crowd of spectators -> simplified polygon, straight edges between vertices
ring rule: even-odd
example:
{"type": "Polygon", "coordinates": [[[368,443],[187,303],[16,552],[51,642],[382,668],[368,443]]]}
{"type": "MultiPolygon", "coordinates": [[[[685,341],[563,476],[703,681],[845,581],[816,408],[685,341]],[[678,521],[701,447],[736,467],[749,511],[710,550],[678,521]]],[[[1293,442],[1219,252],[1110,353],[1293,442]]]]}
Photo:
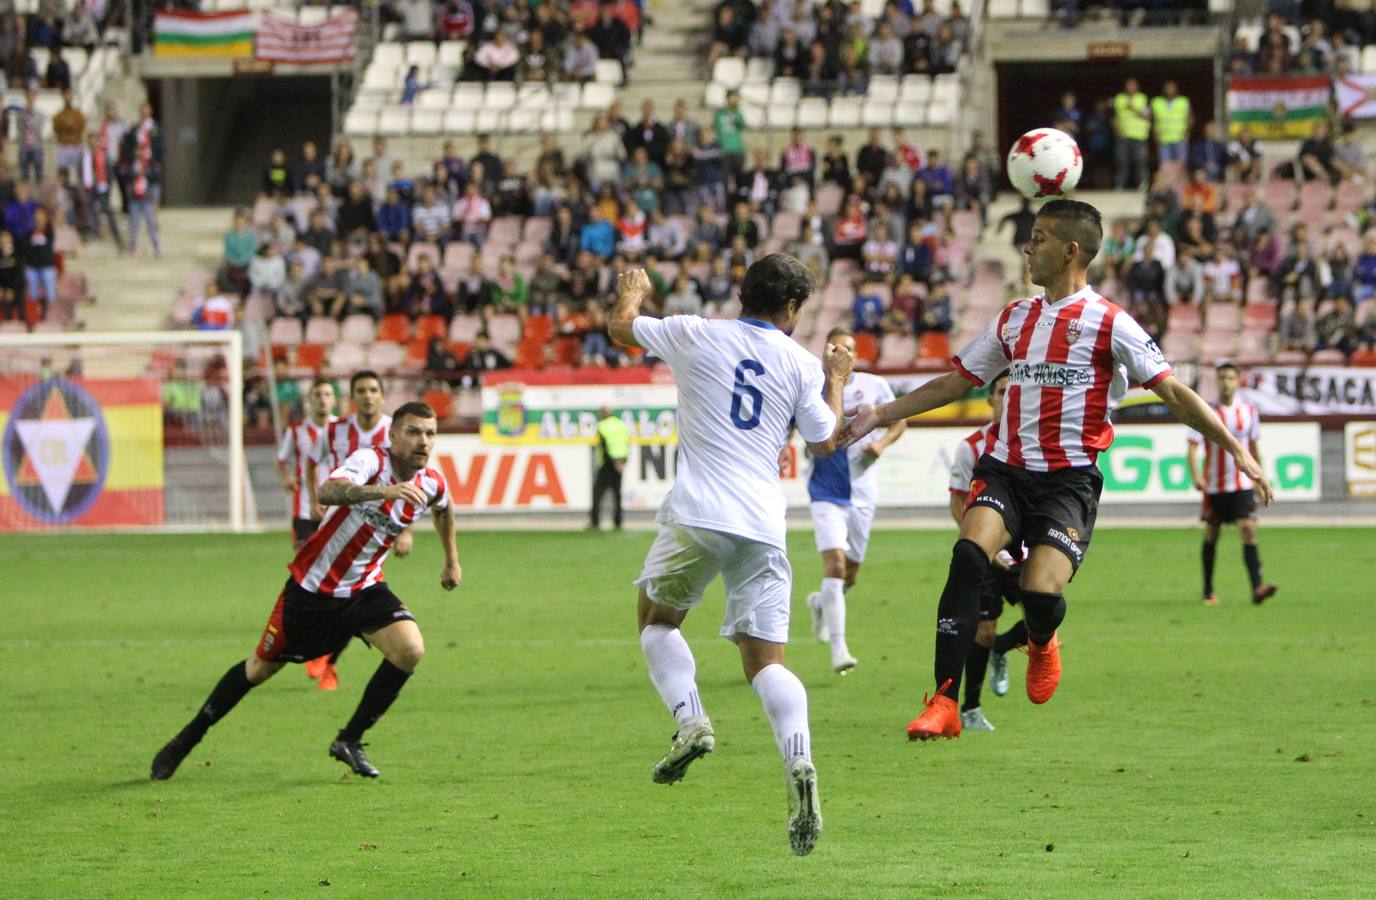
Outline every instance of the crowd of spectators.
{"type": "Polygon", "coordinates": [[[839,135],[817,148],[800,130],[778,156],[750,148],[735,96],[708,121],[697,122],[680,100],[667,120],[647,101],[632,124],[615,104],[595,121],[576,154],[568,156],[549,135],[530,173],[518,172],[480,135],[476,154],[463,159],[449,141],[425,173],[409,173],[378,137],[363,160],[346,141],[326,160],[310,142],[292,159],[280,149],[268,161],[255,211],[239,211],[225,240],[224,266],[201,303],[206,327],[232,327],[242,312],[241,298],[256,295],[279,317],[405,317],[412,322],[461,318],[476,325],[473,341],[430,347],[428,369],[531,362],[488,336],[496,318],[515,321],[540,343],[536,364],[554,360],[567,364],[624,364],[629,362],[605,332],[616,272],[629,265],[645,266],[656,288],[651,314],[733,315],[740,282],[751,261],[779,249],[805,260],[822,286],[841,284],[855,292],[854,327],[874,335],[951,330],[951,213],[963,209],[982,219],[992,196],[996,159],[979,135],[953,168],[936,149],[920,150],[900,132],[871,131],[862,147],[847,148],[839,135]]]}
{"type": "Polygon", "coordinates": [[[965,49],[970,23],[958,0],[952,0],[949,15],[936,12],[933,0],[923,0],[920,10],[909,0],[888,0],[877,20],[862,15],[859,1],[828,0],[814,4],[797,0],[723,0],[717,5],[707,61],[709,70],[723,56],[773,59],[775,76],[799,79],[804,95],[829,97],[835,94],[865,94],[869,80],[874,75],[945,74],[954,72],[965,49]]]}
{"type": "MultiPolygon", "coordinates": [[[[384,20],[398,23],[401,41],[462,41],[466,43],[459,81],[585,82],[595,78],[598,59],[617,61],[627,73],[633,63],[633,48],[646,24],[642,4],[632,0],[584,0],[532,3],[501,3],[476,0],[395,0],[384,6],[384,20]]],[[[402,96],[403,103],[409,103],[427,86],[417,66],[408,73],[402,96]]]]}

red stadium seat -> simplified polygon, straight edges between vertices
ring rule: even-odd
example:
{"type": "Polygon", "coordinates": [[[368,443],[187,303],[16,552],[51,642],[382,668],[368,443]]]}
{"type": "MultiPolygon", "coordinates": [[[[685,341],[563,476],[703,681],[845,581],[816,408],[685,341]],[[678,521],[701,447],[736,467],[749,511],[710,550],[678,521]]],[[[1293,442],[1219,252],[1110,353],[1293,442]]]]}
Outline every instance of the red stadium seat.
{"type": "Polygon", "coordinates": [[[949,336],[941,332],[930,331],[922,334],[919,339],[918,355],[919,359],[933,361],[947,361],[951,356],[949,336]]]}
{"type": "Polygon", "coordinates": [[[548,341],[554,334],[554,323],[552,317],[542,315],[528,317],[525,326],[524,335],[528,339],[542,343],[548,341]]]}
{"type": "Polygon", "coordinates": [[[448,324],[443,315],[427,315],[419,318],[415,324],[414,338],[427,340],[432,337],[447,338],[448,324]]]}
{"type": "Polygon", "coordinates": [[[577,337],[569,336],[561,336],[555,340],[555,360],[558,365],[565,366],[577,366],[581,360],[581,342],[577,337]]]}
{"type": "Polygon", "coordinates": [[[878,341],[873,334],[866,332],[859,332],[854,335],[856,347],[856,356],[858,360],[872,364],[878,361],[879,355],[878,341]]]}
{"type": "Polygon", "coordinates": [[[410,322],[405,314],[396,313],[384,316],[380,323],[377,339],[387,341],[402,343],[406,342],[410,334],[410,322]]]}
{"type": "Polygon", "coordinates": [[[296,347],[295,366],[299,368],[317,371],[323,367],[325,359],[325,349],[323,345],[317,344],[304,343],[296,347]]]}
{"type": "Polygon", "coordinates": [[[425,391],[423,399],[435,412],[438,420],[443,421],[453,417],[454,411],[454,400],[452,392],[445,388],[433,388],[425,391]]]}

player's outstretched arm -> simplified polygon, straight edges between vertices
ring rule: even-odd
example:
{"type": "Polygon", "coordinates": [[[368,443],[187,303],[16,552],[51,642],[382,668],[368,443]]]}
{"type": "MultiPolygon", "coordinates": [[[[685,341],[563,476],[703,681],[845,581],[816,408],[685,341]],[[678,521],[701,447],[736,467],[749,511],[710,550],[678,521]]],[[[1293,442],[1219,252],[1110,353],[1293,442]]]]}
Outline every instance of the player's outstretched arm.
{"type": "Polygon", "coordinates": [[[1273,491],[1259,464],[1249,451],[1231,434],[1217,415],[1194,391],[1173,376],[1168,376],[1151,388],[1178,419],[1233,456],[1239,468],[1255,482],[1257,495],[1264,505],[1269,505],[1273,498],[1273,491]]]}
{"type": "Polygon", "coordinates": [[[428,499],[424,491],[417,485],[407,482],[385,486],[373,485],[356,485],[346,479],[330,479],[321,486],[318,493],[320,503],[327,506],[349,506],[379,500],[399,500],[420,507],[426,506],[428,499]]]}
{"type": "Polygon", "coordinates": [[[1193,484],[1196,489],[1204,493],[1206,489],[1199,445],[1191,440],[1187,445],[1187,461],[1193,484]]]}
{"type": "Polygon", "coordinates": [[[436,531],[439,536],[445,558],[441,576],[441,585],[446,590],[452,590],[462,582],[462,571],[458,556],[455,534],[455,525],[452,506],[446,505],[442,507],[432,506],[432,515],[434,520],[436,531]]]}
{"type": "Polygon", "coordinates": [[[608,320],[608,335],[620,345],[635,347],[640,346],[634,337],[633,322],[640,312],[641,305],[650,294],[653,288],[646,272],[642,269],[631,269],[617,275],[617,297],[608,320]]]}
{"type": "Polygon", "coordinates": [[[917,389],[891,402],[875,406],[864,404],[853,410],[845,410],[845,414],[853,417],[842,430],[840,446],[848,446],[878,427],[890,425],[908,418],[949,404],[968,394],[974,384],[960,373],[953,371],[928,382],[917,389]]]}
{"type": "Polygon", "coordinates": [[[324,516],[318,493],[318,484],[317,467],[315,461],[308,456],[305,463],[306,485],[313,519],[318,520],[324,516]]]}
{"type": "Polygon", "coordinates": [[[839,344],[827,343],[823,355],[823,366],[825,378],[823,390],[824,401],[833,414],[836,423],[830,436],[824,442],[807,442],[807,448],[814,457],[827,457],[845,445],[840,443],[844,422],[842,405],[844,389],[852,373],[855,357],[851,350],[839,344]]]}

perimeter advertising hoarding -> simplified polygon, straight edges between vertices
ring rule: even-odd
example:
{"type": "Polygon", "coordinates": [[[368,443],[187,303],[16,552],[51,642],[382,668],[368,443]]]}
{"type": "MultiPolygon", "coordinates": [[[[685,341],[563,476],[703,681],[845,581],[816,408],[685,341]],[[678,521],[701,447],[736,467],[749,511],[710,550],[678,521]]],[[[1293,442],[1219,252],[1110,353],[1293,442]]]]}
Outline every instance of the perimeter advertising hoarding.
{"type": "MultiPolygon", "coordinates": [[[[590,508],[593,473],[593,449],[576,443],[491,445],[476,435],[447,435],[439,437],[435,462],[448,481],[459,511],[496,512],[557,510],[586,511],[590,508]]],[[[1102,503],[1153,502],[1189,502],[1198,497],[1192,486],[1186,459],[1186,428],[1178,425],[1126,425],[1117,427],[1114,447],[1099,460],[1106,479],[1102,503]]],[[[955,447],[972,429],[960,427],[912,427],[877,463],[881,507],[941,507],[948,504],[948,474],[955,447]]],[[[1262,450],[1264,465],[1281,501],[1311,501],[1320,498],[1320,431],[1313,423],[1274,423],[1263,426],[1262,450]]],[[[672,485],[677,448],[665,443],[634,444],[623,478],[623,501],[627,509],[650,510],[657,508],[672,485]]],[[[808,465],[802,441],[794,439],[781,483],[791,508],[804,508],[808,502],[806,483],[808,465]]]]}

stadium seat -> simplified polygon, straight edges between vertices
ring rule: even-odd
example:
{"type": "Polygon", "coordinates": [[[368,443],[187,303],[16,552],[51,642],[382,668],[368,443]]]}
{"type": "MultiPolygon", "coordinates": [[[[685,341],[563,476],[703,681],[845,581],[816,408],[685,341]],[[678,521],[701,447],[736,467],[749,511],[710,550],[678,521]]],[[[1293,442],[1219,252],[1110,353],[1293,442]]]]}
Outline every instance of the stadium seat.
{"type": "Polygon", "coordinates": [[[1049,0],[1021,0],[1020,9],[1021,18],[1044,20],[1050,16],[1049,0]]]}
{"type": "Polygon", "coordinates": [[[867,332],[859,332],[854,335],[857,360],[863,361],[873,365],[879,358],[879,345],[876,336],[867,332]]]}
{"type": "Polygon", "coordinates": [[[891,100],[875,99],[865,101],[862,110],[862,124],[868,128],[886,128],[892,125],[894,120],[894,109],[891,100]]]}
{"type": "Polygon", "coordinates": [[[920,127],[925,125],[927,121],[927,107],[925,102],[912,102],[901,99],[893,108],[894,125],[910,127],[920,127]]]}
{"type": "Polygon", "coordinates": [[[931,96],[932,80],[930,76],[919,74],[904,75],[900,84],[899,96],[902,101],[925,105],[931,96]]]}
{"type": "Polygon", "coordinates": [[[465,41],[445,41],[440,43],[438,50],[436,62],[441,65],[459,68],[463,66],[463,55],[466,48],[465,41]]]}
{"type": "Polygon", "coordinates": [[[325,344],[333,344],[339,340],[339,324],[335,319],[324,316],[314,316],[309,319],[305,328],[304,341],[308,343],[325,344]]]}
{"type": "Polygon", "coordinates": [[[772,81],[774,74],[774,63],[772,59],[767,57],[751,57],[746,62],[744,82],[766,83],[772,81]]]}
{"type": "Polygon", "coordinates": [[[538,369],[543,368],[544,362],[543,344],[522,340],[517,346],[514,361],[515,369],[538,369]]]}
{"type": "Polygon", "coordinates": [[[596,64],[594,82],[618,87],[623,81],[623,70],[621,62],[616,59],[599,59],[596,64]]]}
{"type": "Polygon", "coordinates": [[[391,342],[379,341],[371,345],[366,352],[367,367],[384,374],[398,371],[402,366],[405,352],[401,344],[391,342]]]}
{"type": "Polygon", "coordinates": [[[543,104],[534,105],[529,101],[522,101],[512,109],[507,120],[507,131],[513,133],[534,133],[542,130],[545,111],[543,104]]]}
{"type": "Polygon", "coordinates": [[[325,348],[318,344],[302,344],[297,347],[293,364],[295,368],[316,372],[323,368],[325,361],[325,348]]]}
{"type": "Polygon", "coordinates": [[[260,294],[249,294],[245,300],[244,311],[244,318],[249,321],[268,322],[272,317],[275,311],[275,304],[271,297],[260,294]]]}
{"type": "Polygon", "coordinates": [[[1163,350],[1167,358],[1178,363],[1195,359],[1197,355],[1197,334],[1186,331],[1179,331],[1172,329],[1165,334],[1163,350]]]}
{"type": "Polygon", "coordinates": [[[746,69],[745,62],[737,57],[726,56],[717,60],[714,65],[712,75],[712,80],[725,86],[729,89],[738,87],[745,81],[746,69]]]}
{"type": "Polygon", "coordinates": [[[854,128],[861,126],[862,104],[860,98],[846,97],[838,97],[831,101],[829,123],[831,127],[854,128]]]}
{"type": "Polygon", "coordinates": [[[1369,367],[1376,367],[1376,350],[1359,350],[1351,357],[1350,364],[1354,366],[1369,367]]]}
{"type": "Polygon", "coordinates": [[[1274,358],[1274,364],[1284,366],[1303,366],[1307,364],[1308,358],[1305,353],[1298,351],[1279,351],[1274,358]]]}
{"type": "Polygon", "coordinates": [[[493,220],[490,226],[487,238],[488,244],[509,247],[518,242],[520,234],[521,221],[519,216],[500,216],[493,220]]]}
{"type": "Polygon", "coordinates": [[[436,61],[437,49],[434,43],[429,41],[412,41],[405,44],[405,65],[429,66],[436,61]]]}
{"type": "Polygon", "coordinates": [[[340,330],[340,339],[362,345],[372,344],[374,340],[376,327],[374,321],[369,315],[359,314],[353,314],[344,318],[340,330]]]}
{"type": "Polygon", "coordinates": [[[428,136],[440,134],[444,131],[443,123],[445,114],[443,110],[418,108],[412,111],[409,126],[409,133],[417,135],[428,136]]]}
{"type": "Polygon", "coordinates": [[[413,334],[414,338],[428,340],[433,337],[447,338],[449,326],[443,315],[426,315],[416,320],[413,334]]]}
{"type": "Polygon", "coordinates": [[[797,107],[791,104],[782,105],[772,105],[767,108],[766,115],[768,126],[772,129],[791,129],[797,121],[797,107]]]}
{"type": "Polygon", "coordinates": [[[538,243],[542,245],[548,238],[552,230],[552,221],[549,217],[541,216],[531,216],[524,220],[523,232],[522,236],[524,241],[538,243]]]}
{"type": "Polygon", "coordinates": [[[514,84],[507,82],[492,82],[487,87],[484,97],[484,108],[501,112],[510,111],[516,104],[516,92],[514,84]]]}
{"type": "Polygon", "coordinates": [[[764,107],[753,104],[742,104],[741,111],[744,118],[749,129],[754,130],[764,129],[767,125],[767,120],[764,107]]]}
{"type": "Polygon", "coordinates": [[[303,330],[301,322],[297,318],[287,317],[279,317],[272,320],[269,330],[269,343],[274,346],[293,347],[303,343],[303,330]]]}
{"type": "Polygon", "coordinates": [[[796,125],[801,128],[808,129],[816,129],[826,127],[828,120],[828,108],[825,99],[814,97],[808,97],[800,100],[796,112],[796,125]]]}
{"type": "Polygon", "coordinates": [[[1227,303],[1211,303],[1204,313],[1208,332],[1237,332],[1242,326],[1242,314],[1238,306],[1227,303]]]}
{"type": "Polygon", "coordinates": [[[837,185],[833,184],[824,184],[818,187],[816,194],[816,202],[819,213],[824,216],[834,216],[839,213],[841,204],[844,199],[844,190],[837,185]]]}
{"type": "Polygon", "coordinates": [[[1214,362],[1230,358],[1237,353],[1238,335],[1235,333],[1226,333],[1206,332],[1202,343],[1201,356],[1205,361],[1214,362]]]}
{"type": "Polygon", "coordinates": [[[533,341],[542,343],[551,339],[555,330],[554,320],[550,317],[545,315],[528,316],[525,326],[525,338],[533,341]]]}
{"type": "Polygon", "coordinates": [[[502,110],[485,108],[478,111],[475,117],[474,127],[480,133],[500,132],[506,130],[509,114],[508,110],[502,110]]]}
{"type": "Polygon", "coordinates": [[[363,348],[358,345],[340,342],[330,346],[326,352],[326,356],[330,370],[339,373],[356,371],[366,366],[366,354],[363,348]]]}
{"type": "Polygon", "coordinates": [[[615,99],[615,89],[610,85],[595,83],[584,84],[581,95],[580,108],[598,111],[605,111],[615,99]]]}
{"type": "Polygon", "coordinates": [[[439,421],[446,421],[454,416],[455,408],[454,395],[448,388],[436,388],[427,389],[423,396],[423,401],[434,410],[439,421]]]}
{"type": "Polygon", "coordinates": [[[905,367],[911,365],[917,358],[918,348],[917,339],[910,335],[898,334],[884,335],[880,343],[880,354],[879,359],[884,367],[905,367]]]}
{"type": "Polygon", "coordinates": [[[347,135],[355,137],[369,136],[375,133],[377,129],[377,110],[368,110],[353,108],[345,115],[344,130],[347,135]]]}
{"type": "Polygon", "coordinates": [[[1269,331],[1275,327],[1277,319],[1277,310],[1274,304],[1267,302],[1260,303],[1248,303],[1243,310],[1243,328],[1250,330],[1256,330],[1269,331]]]}
{"type": "Polygon", "coordinates": [[[770,96],[771,88],[768,82],[747,82],[740,89],[741,97],[745,104],[764,106],[770,102],[770,96]]]}
{"type": "Polygon", "coordinates": [[[866,99],[870,101],[885,101],[891,104],[897,100],[899,92],[899,80],[894,76],[885,76],[877,75],[870,79],[866,93],[866,99]]]}
{"type": "Polygon", "coordinates": [[[447,269],[456,269],[466,273],[470,269],[472,260],[475,254],[475,247],[471,243],[456,241],[451,241],[446,245],[443,257],[442,268],[447,269]]]}
{"type": "Polygon", "coordinates": [[[945,333],[933,331],[928,331],[921,335],[918,342],[918,356],[920,360],[945,362],[950,359],[951,355],[949,335],[945,333]]]}
{"type": "Polygon", "coordinates": [[[796,78],[778,78],[771,83],[769,102],[773,105],[796,105],[801,97],[801,86],[796,78]]]}
{"type": "Polygon", "coordinates": [[[475,112],[484,106],[485,93],[482,84],[477,82],[460,82],[455,88],[451,96],[451,108],[471,111],[475,112]]]}
{"type": "Polygon", "coordinates": [[[507,313],[493,314],[488,321],[488,332],[494,344],[501,346],[514,346],[521,338],[521,325],[520,320],[516,315],[507,313]]]}
{"type": "Polygon", "coordinates": [[[378,113],[376,132],[384,136],[401,136],[407,134],[410,129],[410,118],[411,112],[409,108],[385,108],[378,113]]]}
{"type": "Polygon", "coordinates": [[[725,105],[728,91],[728,87],[720,82],[713,81],[708,83],[705,91],[704,100],[704,105],[710,109],[716,109],[725,105]]]}
{"type": "Polygon", "coordinates": [[[577,366],[581,360],[582,353],[581,342],[577,337],[569,336],[561,336],[554,341],[554,358],[557,365],[569,367],[577,366]]]}
{"type": "MultiPolygon", "coordinates": [[[[1363,48],[1360,55],[1359,64],[1360,71],[1364,74],[1371,74],[1376,73],[1376,44],[1369,44],[1363,48]]],[[[1258,45],[1254,42],[1250,45],[1254,48],[1258,45]]]]}
{"type": "Polygon", "coordinates": [[[423,371],[427,366],[430,339],[413,337],[404,343],[404,358],[403,365],[408,369],[415,371],[423,371]]]}
{"type": "Polygon", "coordinates": [[[476,117],[473,111],[462,109],[451,109],[445,112],[443,122],[443,132],[447,134],[454,134],[458,135],[475,133],[476,117]]]}
{"type": "Polygon", "coordinates": [[[402,343],[406,341],[410,334],[410,322],[407,316],[401,313],[392,313],[384,316],[379,324],[377,339],[402,343]]]}
{"type": "Polygon", "coordinates": [[[439,268],[441,264],[440,252],[437,245],[423,242],[417,242],[412,244],[408,253],[406,263],[408,270],[412,272],[417,271],[419,258],[425,256],[429,257],[434,267],[439,268]]]}
{"type": "Polygon", "coordinates": [[[1331,366],[1340,367],[1346,365],[1346,357],[1341,351],[1334,349],[1317,350],[1310,359],[1310,365],[1317,366],[1331,366]]]}

